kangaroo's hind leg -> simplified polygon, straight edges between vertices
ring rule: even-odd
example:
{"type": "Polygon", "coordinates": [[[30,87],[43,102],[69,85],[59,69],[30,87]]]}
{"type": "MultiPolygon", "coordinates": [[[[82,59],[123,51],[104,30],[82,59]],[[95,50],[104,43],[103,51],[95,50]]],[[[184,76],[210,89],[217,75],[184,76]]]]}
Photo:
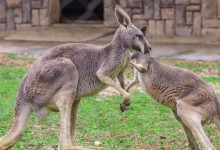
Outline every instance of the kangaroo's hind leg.
{"type": "Polygon", "coordinates": [[[213,117],[213,121],[216,125],[220,132],[220,115],[219,117],[220,114],[217,115],[213,117]]]}
{"type": "Polygon", "coordinates": [[[184,124],[179,116],[178,116],[176,111],[172,110],[173,113],[175,118],[179,121],[182,126],[183,130],[184,129],[187,139],[189,145],[188,145],[190,150],[199,150],[199,147],[193,134],[192,135],[192,131],[184,124]]]}
{"type": "MultiPolygon", "coordinates": [[[[72,143],[74,147],[73,149],[78,150],[92,150],[92,148],[90,147],[86,148],[88,147],[81,147],[76,145],[75,134],[76,123],[77,113],[78,107],[80,103],[80,100],[76,99],[75,99],[72,106],[71,113],[71,137],[72,143]]],[[[96,147],[95,149],[97,149],[96,147]]]]}
{"type": "MultiPolygon", "coordinates": [[[[60,111],[61,121],[60,136],[59,141],[59,145],[58,149],[60,150],[71,149],[75,148],[72,142],[71,129],[72,124],[71,119],[71,112],[72,106],[75,100],[75,96],[77,91],[77,86],[79,78],[77,69],[73,63],[72,62],[72,61],[66,58],[60,58],[56,60],[53,61],[57,64],[51,68],[55,70],[59,69],[59,74],[57,70],[56,73],[56,74],[60,75],[58,77],[54,77],[54,82],[59,83],[59,87],[53,95],[51,100],[55,103],[59,110],[60,111]]],[[[53,72],[52,70],[50,71],[53,72]]]]}
{"type": "Polygon", "coordinates": [[[184,124],[190,129],[199,140],[203,146],[204,149],[207,150],[212,150],[216,149],[214,147],[206,135],[204,131],[201,123],[202,121],[203,116],[202,115],[200,112],[199,107],[193,106],[190,105],[180,101],[180,102],[177,103],[177,114],[181,119],[184,124]]]}
{"type": "Polygon", "coordinates": [[[217,95],[215,101],[216,112],[214,114],[212,119],[213,121],[216,125],[220,132],[220,102],[217,97],[217,95]]]}

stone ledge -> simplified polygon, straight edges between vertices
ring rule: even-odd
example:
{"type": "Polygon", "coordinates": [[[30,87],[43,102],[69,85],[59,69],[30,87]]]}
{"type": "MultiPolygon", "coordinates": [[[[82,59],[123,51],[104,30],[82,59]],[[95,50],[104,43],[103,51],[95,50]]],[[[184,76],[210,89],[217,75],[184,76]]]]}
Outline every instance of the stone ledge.
{"type": "Polygon", "coordinates": [[[220,29],[213,29],[207,28],[203,28],[201,32],[202,35],[207,36],[215,36],[220,37],[220,29]]]}
{"type": "MultiPolygon", "coordinates": [[[[22,0],[6,0],[7,7],[10,8],[20,8],[22,3],[22,0]]],[[[2,1],[3,0],[1,0],[1,1],[2,1]]]]}
{"type": "Polygon", "coordinates": [[[220,20],[212,19],[203,19],[203,27],[206,28],[220,28],[220,20]]]}

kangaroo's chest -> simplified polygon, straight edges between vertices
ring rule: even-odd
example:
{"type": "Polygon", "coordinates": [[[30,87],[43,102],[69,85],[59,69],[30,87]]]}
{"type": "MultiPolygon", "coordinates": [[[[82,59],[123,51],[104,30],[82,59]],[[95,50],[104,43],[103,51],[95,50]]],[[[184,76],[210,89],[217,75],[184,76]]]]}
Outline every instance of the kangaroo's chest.
{"type": "Polygon", "coordinates": [[[143,74],[139,73],[138,75],[139,81],[143,90],[147,93],[154,99],[159,103],[167,107],[171,108],[175,108],[176,104],[176,99],[180,96],[179,91],[180,89],[177,87],[170,86],[167,84],[159,81],[159,79],[153,79],[145,74],[143,74]]]}
{"type": "Polygon", "coordinates": [[[109,74],[110,77],[113,78],[117,77],[117,76],[120,72],[124,72],[124,71],[127,67],[129,63],[130,59],[129,54],[125,54],[124,58],[123,56],[120,62],[116,65],[116,69],[109,74]]]}
{"type": "MultiPolygon", "coordinates": [[[[80,97],[89,96],[95,94],[109,86],[100,81],[96,74],[99,69],[99,67],[103,65],[100,65],[92,64],[92,61],[89,66],[91,67],[88,67],[88,64],[79,66],[80,67],[80,71],[79,73],[80,75],[78,85],[77,96],[80,97]],[[85,68],[82,68],[83,67],[85,68]]],[[[129,53],[125,53],[120,57],[112,59],[112,61],[108,62],[104,62],[107,64],[104,66],[108,67],[108,65],[115,69],[113,69],[105,74],[107,76],[108,76],[113,79],[117,77],[119,73],[124,71],[126,68],[129,62],[129,53]]]]}

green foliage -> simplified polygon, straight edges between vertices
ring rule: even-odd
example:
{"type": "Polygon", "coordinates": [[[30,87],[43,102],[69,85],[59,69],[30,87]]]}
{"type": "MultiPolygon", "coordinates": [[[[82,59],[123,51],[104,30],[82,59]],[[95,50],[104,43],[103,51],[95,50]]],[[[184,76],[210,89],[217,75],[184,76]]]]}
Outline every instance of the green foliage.
{"type": "Polygon", "coordinates": [[[20,60],[25,61],[32,60],[36,57],[32,56],[25,56],[25,57],[21,55],[17,54],[8,54],[7,57],[12,60],[20,60]]]}
{"type": "Polygon", "coordinates": [[[159,61],[161,61],[168,64],[173,65],[178,67],[183,68],[189,69],[195,72],[203,72],[207,70],[208,69],[220,69],[220,63],[216,62],[199,61],[188,61],[180,60],[166,59],[162,59],[159,61]]]}
{"type": "Polygon", "coordinates": [[[220,83],[220,76],[206,76],[202,77],[203,80],[210,83],[220,83]]]}

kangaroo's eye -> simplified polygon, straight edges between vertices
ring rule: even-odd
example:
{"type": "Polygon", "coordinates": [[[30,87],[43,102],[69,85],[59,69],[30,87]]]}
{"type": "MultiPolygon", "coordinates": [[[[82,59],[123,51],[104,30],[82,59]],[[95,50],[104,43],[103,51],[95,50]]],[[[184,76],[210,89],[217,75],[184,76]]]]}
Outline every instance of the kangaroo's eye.
{"type": "Polygon", "coordinates": [[[139,39],[143,39],[143,35],[138,34],[136,35],[139,39]]]}

